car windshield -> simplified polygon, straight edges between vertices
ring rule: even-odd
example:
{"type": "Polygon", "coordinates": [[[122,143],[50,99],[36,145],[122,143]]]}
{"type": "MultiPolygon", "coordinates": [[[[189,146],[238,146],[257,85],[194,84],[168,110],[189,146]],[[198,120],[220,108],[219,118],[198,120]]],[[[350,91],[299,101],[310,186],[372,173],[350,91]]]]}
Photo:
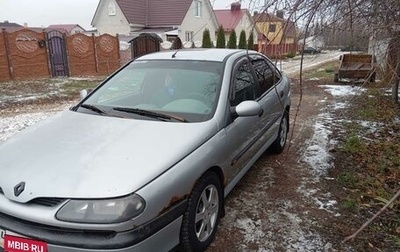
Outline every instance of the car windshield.
{"type": "Polygon", "coordinates": [[[196,122],[208,120],[213,116],[217,104],[222,78],[223,66],[222,62],[199,61],[189,60],[184,61],[174,60],[138,60],[131,63],[109,79],[99,88],[93,93],[78,107],[77,112],[94,113],[104,116],[112,116],[129,117],[150,120],[175,121],[196,122]]]}

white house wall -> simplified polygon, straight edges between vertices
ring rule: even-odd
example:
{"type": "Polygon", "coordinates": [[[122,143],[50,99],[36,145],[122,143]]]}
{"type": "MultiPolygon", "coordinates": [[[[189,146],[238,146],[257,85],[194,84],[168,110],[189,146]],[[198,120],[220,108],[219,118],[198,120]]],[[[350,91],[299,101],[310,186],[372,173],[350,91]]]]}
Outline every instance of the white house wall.
{"type": "MultiPolygon", "coordinates": [[[[243,29],[246,33],[246,41],[247,41],[252,30],[253,28],[253,37],[254,41],[257,41],[257,31],[256,33],[257,28],[255,26],[252,22],[253,22],[249,15],[246,14],[242,16],[242,20],[240,21],[239,22],[235,28],[235,32],[237,37],[237,45],[238,45],[240,38],[240,34],[243,29]]],[[[229,35],[228,33],[228,37],[226,41],[230,40],[229,39],[229,35]]]]}
{"type": "Polygon", "coordinates": [[[193,41],[202,41],[203,35],[203,31],[207,28],[210,32],[210,36],[212,41],[216,40],[215,34],[218,27],[213,11],[210,6],[210,4],[206,1],[202,1],[202,13],[201,17],[195,17],[195,2],[193,1],[187,13],[186,14],[180,27],[178,27],[179,36],[183,42],[187,39],[184,38],[186,37],[185,33],[190,31],[194,33],[193,41]]]}
{"type": "Polygon", "coordinates": [[[97,29],[99,34],[104,34],[106,33],[112,35],[120,34],[123,35],[129,35],[131,29],[129,24],[121,10],[115,0],[101,0],[100,4],[96,18],[94,21],[94,25],[97,29]],[[109,6],[110,2],[114,2],[116,13],[115,11],[115,15],[109,15],[109,6]]]}
{"type": "Polygon", "coordinates": [[[72,34],[83,33],[86,31],[82,28],[78,26],[74,28],[73,28],[70,33],[72,34]]]}

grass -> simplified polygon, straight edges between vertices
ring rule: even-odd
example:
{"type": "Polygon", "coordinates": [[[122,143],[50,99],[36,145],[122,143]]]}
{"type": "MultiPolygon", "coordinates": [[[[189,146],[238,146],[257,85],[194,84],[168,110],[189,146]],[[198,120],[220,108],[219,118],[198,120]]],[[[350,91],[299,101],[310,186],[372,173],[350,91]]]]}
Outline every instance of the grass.
{"type": "Polygon", "coordinates": [[[391,121],[398,114],[398,110],[396,110],[396,105],[391,102],[390,98],[385,93],[385,88],[370,88],[357,99],[362,100],[362,101],[356,103],[360,104],[356,107],[355,115],[357,119],[371,121],[382,122],[391,121]]]}
{"type": "Polygon", "coordinates": [[[355,212],[357,209],[357,202],[354,200],[350,198],[348,198],[344,199],[341,203],[341,206],[346,209],[350,211],[355,212]]]}
{"type": "Polygon", "coordinates": [[[59,97],[66,99],[72,99],[79,96],[79,91],[83,89],[88,89],[93,88],[99,84],[104,77],[96,77],[92,78],[57,78],[45,79],[26,81],[18,81],[0,82],[0,92],[3,99],[6,97],[17,97],[15,96],[33,97],[40,102],[40,99],[56,98],[59,97]]]}
{"type": "Polygon", "coordinates": [[[359,136],[354,134],[355,133],[351,133],[346,139],[343,146],[343,150],[348,153],[352,154],[359,153],[365,151],[365,143],[361,140],[359,136]]]}
{"type": "Polygon", "coordinates": [[[358,175],[352,172],[342,172],[342,173],[338,175],[337,180],[340,185],[344,187],[351,188],[356,188],[359,181],[358,175]]]}
{"type": "Polygon", "coordinates": [[[309,70],[305,72],[305,78],[308,79],[320,79],[333,80],[334,73],[336,64],[338,64],[335,62],[331,62],[324,64],[313,71],[309,71],[309,70]]]}
{"type": "Polygon", "coordinates": [[[72,81],[68,83],[63,85],[60,91],[60,94],[66,96],[73,96],[79,94],[79,90],[80,91],[84,89],[92,89],[99,85],[101,81],[96,79],[94,80],[72,80],[72,81]]]}
{"type": "MultiPolygon", "coordinates": [[[[363,223],[387,203],[400,188],[400,126],[399,122],[400,112],[397,105],[393,104],[390,99],[385,93],[385,88],[369,87],[366,91],[351,101],[350,107],[342,113],[346,122],[341,124],[340,145],[336,155],[344,160],[336,159],[335,166],[338,171],[336,178],[339,186],[350,189],[351,193],[346,192],[346,197],[340,200],[343,209],[353,213],[357,209],[357,215],[350,215],[355,221],[348,218],[347,223],[363,223]],[[369,122],[371,126],[363,126],[358,122],[369,122]]],[[[393,251],[400,248],[400,200],[398,199],[367,228],[362,234],[362,239],[358,239],[355,245],[362,249],[366,248],[371,244],[378,248],[377,251],[393,251]]],[[[352,225],[351,228],[359,228],[352,225]]]]}

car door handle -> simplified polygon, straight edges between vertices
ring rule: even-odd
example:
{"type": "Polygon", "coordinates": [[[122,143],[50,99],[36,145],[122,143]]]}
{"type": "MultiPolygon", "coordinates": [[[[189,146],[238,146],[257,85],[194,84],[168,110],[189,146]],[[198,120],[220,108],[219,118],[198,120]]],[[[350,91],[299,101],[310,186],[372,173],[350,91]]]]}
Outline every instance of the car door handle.
{"type": "Polygon", "coordinates": [[[281,99],[284,95],[284,91],[281,91],[280,94],[281,99]]]}

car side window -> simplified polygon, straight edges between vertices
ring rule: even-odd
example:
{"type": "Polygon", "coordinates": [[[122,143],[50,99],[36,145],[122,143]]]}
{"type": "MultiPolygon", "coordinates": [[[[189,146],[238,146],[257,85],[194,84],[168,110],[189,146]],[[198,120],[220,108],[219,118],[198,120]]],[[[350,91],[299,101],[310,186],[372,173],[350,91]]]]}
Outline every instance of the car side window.
{"type": "Polygon", "coordinates": [[[280,77],[279,73],[278,73],[272,65],[267,62],[267,60],[260,56],[256,56],[252,58],[252,63],[258,82],[261,94],[265,93],[269,90],[279,81],[280,77]]]}
{"type": "Polygon", "coordinates": [[[236,69],[234,73],[233,84],[233,94],[231,100],[231,105],[234,106],[238,105],[241,102],[247,100],[255,100],[257,97],[257,89],[255,81],[248,62],[247,60],[243,60],[236,69]]]}

